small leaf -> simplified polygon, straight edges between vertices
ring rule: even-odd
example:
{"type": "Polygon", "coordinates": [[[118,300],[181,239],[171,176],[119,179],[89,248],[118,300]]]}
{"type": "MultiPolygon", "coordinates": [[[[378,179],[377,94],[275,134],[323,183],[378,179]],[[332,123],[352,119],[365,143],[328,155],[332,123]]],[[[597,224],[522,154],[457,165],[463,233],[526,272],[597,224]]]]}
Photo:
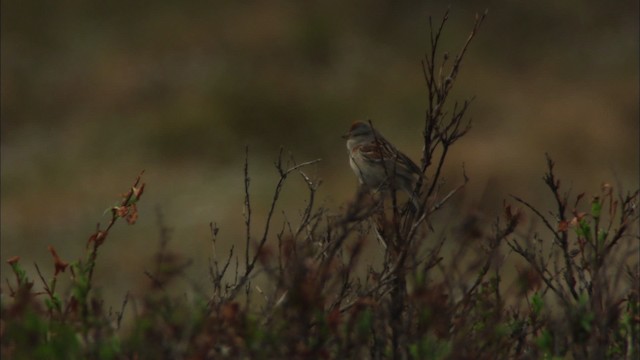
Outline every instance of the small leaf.
{"type": "Polygon", "coordinates": [[[553,347],[553,336],[549,330],[545,329],[544,329],[541,334],[536,340],[536,345],[542,350],[546,353],[550,353],[552,351],[553,347]]]}
{"type": "Polygon", "coordinates": [[[129,212],[129,208],[126,206],[116,206],[112,208],[112,212],[114,217],[118,217],[122,218],[126,217],[129,212]]]}
{"type": "Polygon", "coordinates": [[[542,298],[538,292],[535,292],[531,299],[532,310],[536,317],[539,315],[544,306],[544,302],[542,298]]]}
{"type": "Polygon", "coordinates": [[[576,228],[576,234],[580,237],[589,240],[591,239],[591,228],[588,222],[588,221],[583,218],[583,219],[579,220],[578,226],[576,228]]]}
{"type": "Polygon", "coordinates": [[[598,248],[603,248],[608,234],[606,230],[602,229],[601,229],[598,234],[597,241],[598,239],[598,248]]]}
{"type": "Polygon", "coordinates": [[[88,241],[88,243],[94,242],[96,245],[97,246],[101,245],[104,241],[107,235],[107,233],[108,232],[100,230],[93,234],[92,234],[88,241]]]}
{"type": "Polygon", "coordinates": [[[600,202],[599,197],[596,196],[592,201],[591,208],[591,215],[595,218],[599,218],[601,214],[602,207],[602,203],[600,202]]]}
{"type": "Polygon", "coordinates": [[[557,231],[561,232],[565,232],[567,231],[569,226],[569,222],[565,220],[563,220],[558,223],[557,231]]]}
{"type": "Polygon", "coordinates": [[[356,326],[358,334],[363,335],[364,335],[368,334],[371,330],[371,326],[373,319],[373,315],[371,309],[368,308],[361,312],[361,313],[358,318],[359,318],[357,323],[356,326]]]}
{"type": "Polygon", "coordinates": [[[130,205],[128,213],[125,218],[128,224],[130,225],[135,224],[138,218],[138,212],[136,204],[131,204],[133,205],[130,205]]]}
{"type": "Polygon", "coordinates": [[[54,276],[55,276],[60,272],[64,272],[69,265],[69,263],[62,260],[57,253],[54,247],[50,245],[49,244],[48,249],[51,253],[54,259],[54,265],[55,269],[54,276]]]}
{"type": "Polygon", "coordinates": [[[13,256],[7,260],[7,263],[13,267],[14,265],[15,264],[19,262],[20,258],[20,256],[13,256]]]}

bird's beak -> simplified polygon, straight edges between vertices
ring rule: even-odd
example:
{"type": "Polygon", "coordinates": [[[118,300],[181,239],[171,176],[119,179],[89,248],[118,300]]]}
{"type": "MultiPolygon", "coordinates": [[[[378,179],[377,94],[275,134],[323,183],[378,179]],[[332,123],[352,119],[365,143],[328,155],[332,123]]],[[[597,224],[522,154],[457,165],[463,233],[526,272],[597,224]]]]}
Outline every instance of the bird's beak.
{"type": "Polygon", "coordinates": [[[350,134],[348,133],[345,134],[340,137],[343,139],[348,139],[350,134]]]}

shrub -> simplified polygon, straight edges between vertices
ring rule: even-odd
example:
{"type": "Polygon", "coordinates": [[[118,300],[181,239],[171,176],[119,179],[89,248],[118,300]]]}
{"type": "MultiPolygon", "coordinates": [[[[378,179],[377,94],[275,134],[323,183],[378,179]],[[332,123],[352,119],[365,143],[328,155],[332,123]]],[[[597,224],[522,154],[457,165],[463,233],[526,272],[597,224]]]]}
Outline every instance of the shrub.
{"type": "MultiPolygon", "coordinates": [[[[233,248],[223,259],[215,251],[209,269],[211,295],[195,294],[192,299],[174,296],[164,290],[190,264],[166,249],[170,233],[160,220],[161,243],[154,257],[155,271],[147,273],[151,288],[140,300],[126,296],[119,312],[106,311],[99,295],[94,290],[93,275],[100,247],[106,243],[110,230],[120,218],[133,225],[138,217],[137,204],[144,190],[141,175],[113,209],[109,223],[89,237],[87,256],[69,265],[50,247],[55,273],[48,281],[35,265],[45,291],[36,293],[17,256],[7,260],[15,277],[8,281],[2,302],[1,351],[8,358],[132,358],[269,358],[395,358],[457,359],[462,358],[638,358],[640,306],[638,298],[638,263],[631,257],[639,252],[636,231],[638,191],[618,194],[608,183],[587,203],[585,193],[573,197],[562,191],[549,156],[544,180],[557,207],[549,213],[518,197],[512,198],[540,221],[542,232],[518,230],[524,212],[508,203],[487,233],[472,222],[464,223],[452,239],[434,233],[430,219],[469,181],[463,169],[460,184],[447,188],[440,177],[450,149],[471,127],[465,116],[471,100],[450,103],[450,92],[458,77],[463,58],[487,13],[477,16],[474,27],[459,53],[453,57],[439,52],[440,38],[449,14],[431,28],[430,45],[422,64],[427,91],[421,170],[426,176],[415,187],[421,201],[417,207],[406,206],[394,191],[380,196],[361,189],[353,200],[337,211],[316,205],[316,193],[321,181],[307,175],[305,168],[319,160],[298,163],[280,153],[274,165],[279,175],[264,227],[257,230],[253,221],[248,148],[244,166],[244,222],[246,229],[244,254],[233,248]],[[307,184],[307,204],[297,217],[286,221],[278,231],[274,230],[273,215],[281,193],[291,176],[299,176],[307,184]],[[384,256],[378,264],[362,260],[366,246],[381,246],[384,256]],[[520,259],[516,287],[504,283],[503,276],[514,259],[520,259]],[[136,311],[126,332],[121,327],[125,306],[135,301],[136,311]],[[56,285],[63,272],[71,277],[71,291],[63,295],[56,285]],[[449,253],[442,250],[446,241],[455,241],[455,249],[449,253]],[[367,241],[375,236],[380,245],[367,241]]],[[[215,248],[219,227],[211,223],[211,240],[215,248]]]]}

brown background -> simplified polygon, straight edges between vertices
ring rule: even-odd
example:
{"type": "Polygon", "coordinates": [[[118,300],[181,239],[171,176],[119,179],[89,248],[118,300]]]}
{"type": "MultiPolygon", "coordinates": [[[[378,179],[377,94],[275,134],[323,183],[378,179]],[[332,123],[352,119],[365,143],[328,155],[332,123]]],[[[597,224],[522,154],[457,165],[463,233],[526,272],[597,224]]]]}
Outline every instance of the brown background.
{"type": "MultiPolygon", "coordinates": [[[[638,4],[634,2],[566,1],[492,1],[478,2],[406,1],[316,2],[256,1],[219,4],[158,1],[153,3],[60,1],[48,4],[37,1],[4,1],[2,5],[1,242],[3,275],[9,269],[3,260],[19,254],[30,272],[37,260],[49,275],[53,270],[45,245],[54,245],[64,259],[74,260],[84,255],[84,244],[98,221],[107,222],[104,212],[132,182],[140,170],[146,169],[147,190],[142,200],[140,222],[131,228],[119,223],[101,250],[95,277],[110,299],[121,299],[126,290],[140,288],[159,234],[154,209],[160,208],[173,231],[171,247],[194,261],[189,276],[204,284],[210,248],[208,223],[215,220],[221,228],[219,251],[223,253],[242,236],[242,166],[244,146],[249,145],[256,230],[263,222],[277,176],[272,166],[281,145],[299,161],[322,158],[322,162],[308,171],[324,180],[318,198],[335,211],[353,196],[357,181],[348,166],[342,135],[354,119],[372,119],[380,131],[418,162],[421,145],[419,137],[426,103],[420,61],[427,44],[428,16],[438,20],[449,3],[452,13],[443,40],[443,49],[455,54],[472,26],[474,13],[489,8],[489,15],[464,63],[454,96],[460,99],[476,96],[469,115],[474,119],[472,132],[454,148],[444,174],[452,187],[460,180],[463,161],[472,183],[450,208],[452,215],[479,208],[488,220],[500,212],[502,200],[515,193],[544,208],[548,204],[541,179],[546,151],[557,160],[558,173],[575,192],[597,192],[602,181],[620,182],[628,189],[638,187],[638,4]]],[[[285,189],[275,224],[280,227],[283,209],[292,218],[304,206],[303,183],[294,177],[285,189]]]]}

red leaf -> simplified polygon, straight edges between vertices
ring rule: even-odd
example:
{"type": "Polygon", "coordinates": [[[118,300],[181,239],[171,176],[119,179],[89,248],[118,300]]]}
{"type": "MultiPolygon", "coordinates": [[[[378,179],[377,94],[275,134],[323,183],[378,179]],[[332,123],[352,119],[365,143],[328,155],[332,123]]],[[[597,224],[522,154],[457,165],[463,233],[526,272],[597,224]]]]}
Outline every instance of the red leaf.
{"type": "Polygon", "coordinates": [[[64,272],[68,266],[69,264],[61,259],[53,246],[49,245],[48,248],[54,258],[54,265],[55,269],[54,276],[58,274],[60,272],[64,272]]]}

